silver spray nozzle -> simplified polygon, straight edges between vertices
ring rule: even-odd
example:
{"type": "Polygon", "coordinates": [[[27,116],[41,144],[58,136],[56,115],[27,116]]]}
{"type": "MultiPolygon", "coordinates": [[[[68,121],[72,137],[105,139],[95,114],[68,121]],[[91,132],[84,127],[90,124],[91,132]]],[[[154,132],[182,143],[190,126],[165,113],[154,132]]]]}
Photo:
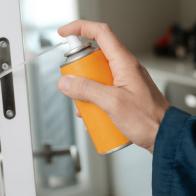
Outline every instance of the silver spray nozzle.
{"type": "Polygon", "coordinates": [[[84,49],[85,48],[89,47],[91,44],[90,42],[86,42],[82,41],[80,37],[73,35],[69,35],[71,36],[67,36],[64,41],[36,55],[30,58],[25,60],[25,61],[18,64],[13,67],[15,68],[9,68],[9,69],[4,71],[0,73],[0,79],[9,74],[10,73],[18,71],[24,69],[24,65],[31,62],[32,61],[37,58],[57,48],[62,45],[65,45],[65,43],[68,47],[68,49],[66,53],[65,54],[66,57],[76,53],[84,49]]]}

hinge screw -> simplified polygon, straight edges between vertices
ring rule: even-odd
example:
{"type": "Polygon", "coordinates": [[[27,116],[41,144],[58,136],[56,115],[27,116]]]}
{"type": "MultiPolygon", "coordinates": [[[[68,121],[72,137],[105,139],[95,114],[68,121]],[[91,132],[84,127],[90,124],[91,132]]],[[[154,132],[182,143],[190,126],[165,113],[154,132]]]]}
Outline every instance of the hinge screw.
{"type": "Polygon", "coordinates": [[[5,48],[9,47],[8,46],[7,42],[5,41],[0,41],[0,47],[5,48]]]}
{"type": "Polygon", "coordinates": [[[11,118],[15,117],[14,116],[14,114],[13,110],[8,109],[6,112],[6,117],[11,118]]]}
{"type": "Polygon", "coordinates": [[[3,63],[1,67],[3,69],[1,70],[7,71],[9,68],[10,67],[8,63],[3,63]]]}

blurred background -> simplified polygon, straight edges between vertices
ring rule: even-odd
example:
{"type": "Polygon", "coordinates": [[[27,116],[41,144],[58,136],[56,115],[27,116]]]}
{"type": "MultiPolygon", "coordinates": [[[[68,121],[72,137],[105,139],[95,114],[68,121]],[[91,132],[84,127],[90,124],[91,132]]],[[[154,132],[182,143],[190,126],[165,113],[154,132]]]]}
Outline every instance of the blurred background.
{"type": "MultiPolygon", "coordinates": [[[[25,56],[28,58],[59,43],[63,40],[57,33],[57,28],[79,18],[89,20],[107,22],[122,41],[139,59],[144,66],[148,69],[155,82],[171,103],[191,113],[196,114],[196,19],[196,0],[150,0],[146,1],[142,0],[60,0],[53,1],[41,0],[20,0],[22,20],[22,26],[24,38],[25,56]]],[[[97,155],[81,121],[74,116],[75,109],[71,101],[59,93],[57,89],[57,82],[60,76],[59,67],[64,62],[63,53],[67,48],[60,47],[34,60],[26,66],[28,77],[28,85],[33,145],[37,191],[38,196],[137,196],[151,196],[152,156],[148,152],[133,145],[111,155],[103,156],[97,155]]]]}

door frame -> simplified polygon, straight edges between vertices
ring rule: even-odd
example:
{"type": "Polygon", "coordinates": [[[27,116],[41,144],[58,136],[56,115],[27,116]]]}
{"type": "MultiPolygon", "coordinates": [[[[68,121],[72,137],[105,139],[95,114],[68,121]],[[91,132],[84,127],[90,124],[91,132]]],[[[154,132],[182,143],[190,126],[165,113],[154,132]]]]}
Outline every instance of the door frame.
{"type": "MultiPolygon", "coordinates": [[[[31,139],[29,118],[26,79],[25,68],[19,72],[13,73],[14,92],[15,96],[16,115],[13,119],[9,120],[4,117],[3,112],[2,99],[2,95],[0,95],[0,136],[2,160],[3,166],[5,193],[6,196],[35,196],[35,185],[33,164],[31,139]]],[[[20,14],[19,1],[17,0],[0,0],[0,5],[1,9],[0,14],[0,37],[8,39],[10,45],[12,68],[19,63],[24,61],[22,37],[20,14]]],[[[0,94],[2,94],[1,89],[0,90],[0,94]]]]}

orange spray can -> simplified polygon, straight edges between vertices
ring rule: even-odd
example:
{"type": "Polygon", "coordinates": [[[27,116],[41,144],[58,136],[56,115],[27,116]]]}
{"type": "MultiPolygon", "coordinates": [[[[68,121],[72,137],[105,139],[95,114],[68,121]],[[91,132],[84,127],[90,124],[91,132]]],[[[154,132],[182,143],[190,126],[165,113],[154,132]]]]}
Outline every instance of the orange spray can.
{"type": "MultiPolygon", "coordinates": [[[[72,75],[84,77],[106,85],[113,86],[113,79],[111,71],[108,62],[103,53],[98,47],[93,47],[90,42],[82,42],[80,38],[72,35],[67,37],[68,43],[70,46],[70,50],[65,54],[66,60],[65,64],[60,67],[62,75],[72,75]]],[[[129,139],[124,135],[118,129],[114,124],[108,115],[101,108],[94,104],[87,102],[76,100],[75,102],[77,107],[89,133],[98,153],[101,154],[108,154],[114,152],[123,148],[129,145],[130,143],[129,139]]]]}

